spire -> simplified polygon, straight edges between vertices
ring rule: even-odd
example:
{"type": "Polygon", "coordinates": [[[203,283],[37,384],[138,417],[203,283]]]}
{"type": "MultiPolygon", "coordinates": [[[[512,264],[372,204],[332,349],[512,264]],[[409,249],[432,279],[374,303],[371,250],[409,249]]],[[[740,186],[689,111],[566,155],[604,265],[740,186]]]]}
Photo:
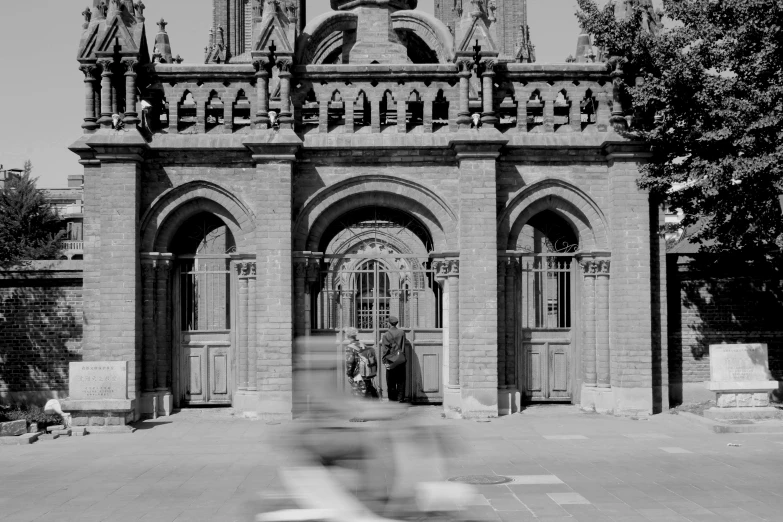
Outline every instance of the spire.
{"type": "Polygon", "coordinates": [[[153,53],[153,62],[160,63],[173,63],[172,54],[169,36],[166,31],[166,26],[169,24],[162,18],[157,24],[159,26],[159,30],[156,36],[153,53]]]}
{"type": "Polygon", "coordinates": [[[584,28],[582,27],[577,40],[577,46],[574,58],[577,63],[591,63],[595,61],[596,55],[592,45],[590,36],[584,28]]]}

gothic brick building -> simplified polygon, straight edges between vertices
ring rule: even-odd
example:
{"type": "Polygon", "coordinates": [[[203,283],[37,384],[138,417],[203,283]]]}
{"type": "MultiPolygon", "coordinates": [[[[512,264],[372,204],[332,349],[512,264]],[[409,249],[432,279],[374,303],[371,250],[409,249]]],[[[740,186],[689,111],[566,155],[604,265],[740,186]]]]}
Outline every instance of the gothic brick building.
{"type": "Polygon", "coordinates": [[[270,418],[292,416],[296,338],[339,339],[344,327],[356,326],[364,343],[377,347],[390,315],[398,315],[410,341],[407,396],[415,403],[443,403],[448,414],[476,417],[513,413],[529,400],[570,402],[603,411],[651,413],[667,406],[666,290],[663,240],[657,232],[664,214],[636,184],[646,148],[619,135],[627,117],[613,88],[613,73],[604,63],[534,64],[524,0],[436,2],[436,18],[416,9],[416,0],[331,0],[332,11],[306,23],[302,1],[214,0],[214,25],[203,65],[177,64],[162,20],[151,54],[147,46],[143,4],[126,0],[97,1],[86,11],[78,58],[85,75],[84,135],[70,147],[84,166],[84,257],[82,361],[128,361],[128,401],[102,405],[103,411],[128,411],[127,420],[175,405],[226,404],[270,418]]]}

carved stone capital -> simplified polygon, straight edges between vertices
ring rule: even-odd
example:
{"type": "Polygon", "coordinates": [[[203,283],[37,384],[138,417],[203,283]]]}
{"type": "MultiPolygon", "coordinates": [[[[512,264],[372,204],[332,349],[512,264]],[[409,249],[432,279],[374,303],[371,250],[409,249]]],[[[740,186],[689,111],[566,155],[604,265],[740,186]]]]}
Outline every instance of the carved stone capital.
{"type": "Polygon", "coordinates": [[[267,76],[269,73],[270,60],[266,57],[260,57],[251,62],[256,72],[256,76],[267,76]]]}
{"type": "Polygon", "coordinates": [[[460,74],[465,74],[469,75],[472,70],[474,66],[473,60],[469,58],[459,58],[456,63],[458,67],[460,74]]]}
{"type": "Polygon", "coordinates": [[[305,278],[307,274],[308,262],[306,261],[298,261],[294,263],[295,277],[300,278],[305,278]]]}
{"type": "Polygon", "coordinates": [[[452,276],[458,276],[459,274],[459,267],[460,261],[458,260],[453,260],[449,262],[449,275],[452,276]]]}
{"type": "Polygon", "coordinates": [[[114,59],[102,59],[97,61],[97,64],[101,67],[102,71],[101,75],[104,77],[113,75],[112,67],[114,63],[114,59]]]}
{"type": "Polygon", "coordinates": [[[278,58],[277,65],[278,69],[281,74],[290,74],[291,69],[293,65],[293,60],[289,57],[278,58]]]}
{"type": "Polygon", "coordinates": [[[498,62],[494,59],[485,59],[481,61],[482,76],[489,76],[495,74],[495,68],[498,62]]]}
{"type": "Polygon", "coordinates": [[[96,81],[95,73],[97,69],[97,66],[93,64],[86,64],[79,67],[85,76],[85,82],[92,82],[96,81]]]}
{"type": "Polygon", "coordinates": [[[123,59],[122,63],[126,70],[126,75],[134,75],[136,74],[135,70],[139,64],[138,60],[134,59],[123,59]]]}

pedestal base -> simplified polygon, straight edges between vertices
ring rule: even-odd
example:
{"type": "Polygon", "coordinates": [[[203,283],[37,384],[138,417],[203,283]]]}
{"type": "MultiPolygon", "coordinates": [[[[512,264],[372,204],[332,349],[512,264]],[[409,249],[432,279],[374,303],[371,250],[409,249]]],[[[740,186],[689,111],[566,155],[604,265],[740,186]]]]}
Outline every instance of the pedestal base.
{"type": "Polygon", "coordinates": [[[458,386],[445,386],[443,406],[445,418],[454,419],[462,419],[462,401],[460,387],[458,386]]]}
{"type": "Polygon", "coordinates": [[[614,394],[612,388],[607,388],[591,387],[582,385],[581,394],[580,408],[585,411],[593,411],[604,414],[610,414],[614,412],[614,394]]]}
{"type": "Polygon", "coordinates": [[[502,416],[520,412],[521,410],[521,400],[522,402],[521,393],[514,387],[506,387],[498,389],[498,414],[502,416]]]}
{"type": "Polygon", "coordinates": [[[476,389],[470,388],[461,388],[462,418],[468,419],[479,418],[496,418],[498,415],[498,396],[496,388],[480,388],[476,389]]]}
{"type": "Polygon", "coordinates": [[[123,400],[65,400],[61,401],[62,410],[71,414],[73,427],[87,427],[89,432],[91,427],[118,427],[127,425],[138,420],[140,413],[135,399],[127,399],[123,400]]]}
{"type": "Polygon", "coordinates": [[[704,411],[704,417],[716,420],[743,420],[780,418],[781,414],[780,410],[774,407],[730,407],[728,408],[714,407],[704,411]]]}
{"type": "Polygon", "coordinates": [[[140,405],[139,407],[141,416],[148,418],[156,418],[159,416],[170,416],[173,408],[173,396],[171,392],[167,390],[162,390],[153,392],[145,392],[140,399],[140,405]]]}

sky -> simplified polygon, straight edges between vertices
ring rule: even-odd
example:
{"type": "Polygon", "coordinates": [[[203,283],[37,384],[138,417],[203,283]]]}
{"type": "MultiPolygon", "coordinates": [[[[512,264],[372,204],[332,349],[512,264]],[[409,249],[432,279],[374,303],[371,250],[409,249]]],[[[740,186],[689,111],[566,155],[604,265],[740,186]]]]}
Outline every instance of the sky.
{"type": "MultiPolygon", "coordinates": [[[[45,0],[39,3],[28,0],[23,2],[3,2],[0,30],[0,99],[3,103],[5,117],[0,123],[0,164],[6,168],[21,168],[26,160],[30,159],[40,187],[65,187],[68,175],[83,173],[76,156],[67,148],[81,136],[84,113],[84,95],[83,74],[79,71],[76,56],[83,20],[81,13],[90,0],[45,0]]],[[[150,47],[157,31],[156,21],[165,17],[174,55],[180,54],[187,63],[202,63],[204,51],[211,22],[212,0],[145,0],[146,26],[150,47]]],[[[528,20],[539,63],[563,62],[567,56],[574,54],[579,28],[575,18],[576,0],[528,0],[528,20]]],[[[330,9],[328,0],[307,0],[307,14],[310,19],[330,9]]],[[[418,9],[433,14],[433,0],[420,0],[418,9]]]]}

